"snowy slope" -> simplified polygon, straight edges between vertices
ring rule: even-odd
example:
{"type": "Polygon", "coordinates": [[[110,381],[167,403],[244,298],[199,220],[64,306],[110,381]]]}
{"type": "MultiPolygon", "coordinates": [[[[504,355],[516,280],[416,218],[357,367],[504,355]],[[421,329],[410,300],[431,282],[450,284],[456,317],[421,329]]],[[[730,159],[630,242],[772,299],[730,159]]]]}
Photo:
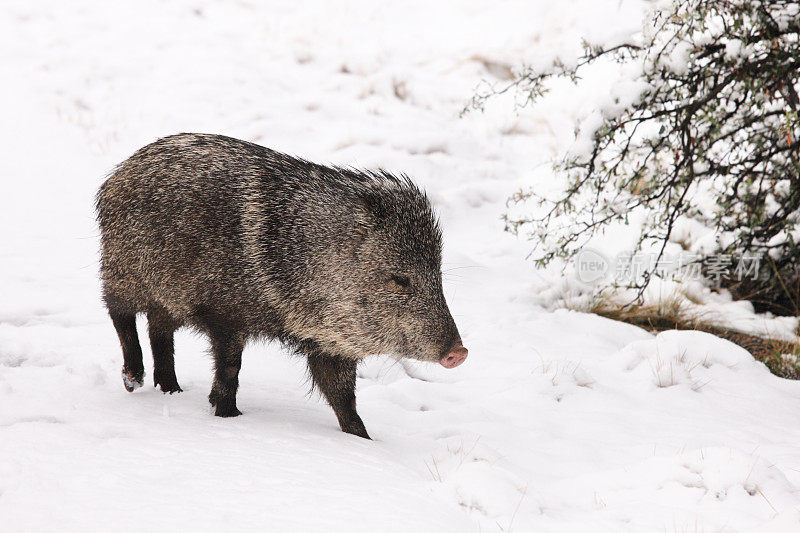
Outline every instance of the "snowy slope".
{"type": "Polygon", "coordinates": [[[666,332],[656,337],[634,327],[585,314],[542,307],[542,292],[559,281],[523,260],[529,247],[501,231],[505,198],[523,184],[551,185],[547,160],[568,141],[581,101],[553,94],[542,107],[516,115],[503,106],[459,119],[458,113],[480,81],[499,82],[508,66],[574,50],[581,35],[604,37],[636,29],[644,6],[630,0],[376,3],[277,2],[143,1],[120,3],[5,0],[0,7],[0,49],[2,117],[0,175],[0,531],[264,530],[269,531],[703,531],[798,530],[800,526],[800,384],[777,379],[739,347],[698,332],[666,332]],[[212,417],[206,398],[212,380],[206,340],[183,332],[177,338],[176,367],[184,393],[167,397],[149,387],[128,395],[119,380],[121,356],[114,331],[100,304],[92,197],[107,171],[141,145],[178,130],[225,133],[318,161],[406,171],[427,189],[441,215],[445,231],[445,290],[471,358],[456,370],[375,357],[359,371],[359,408],[374,442],[340,433],[333,412],[309,391],[303,365],[274,344],[251,345],[245,352],[239,401],[244,416],[232,420],[212,417]]]}

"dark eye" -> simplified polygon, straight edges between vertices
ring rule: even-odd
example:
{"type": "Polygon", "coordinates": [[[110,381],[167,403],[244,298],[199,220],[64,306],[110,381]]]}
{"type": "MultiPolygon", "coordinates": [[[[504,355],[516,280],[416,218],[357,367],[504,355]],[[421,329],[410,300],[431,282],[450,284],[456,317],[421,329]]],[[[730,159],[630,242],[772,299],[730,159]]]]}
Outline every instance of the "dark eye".
{"type": "Polygon", "coordinates": [[[390,280],[392,284],[397,289],[401,290],[405,290],[409,288],[410,284],[410,280],[408,276],[394,274],[390,276],[390,280]]]}

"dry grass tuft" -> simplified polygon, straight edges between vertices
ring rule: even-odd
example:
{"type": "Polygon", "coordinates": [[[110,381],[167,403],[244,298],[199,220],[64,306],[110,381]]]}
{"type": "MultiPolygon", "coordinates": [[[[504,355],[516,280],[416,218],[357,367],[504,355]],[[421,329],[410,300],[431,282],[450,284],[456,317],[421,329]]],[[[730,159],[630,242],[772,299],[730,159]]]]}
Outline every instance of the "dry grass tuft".
{"type": "MultiPolygon", "coordinates": [[[[690,301],[684,294],[676,294],[654,305],[621,306],[612,302],[607,298],[599,298],[591,308],[589,312],[612,319],[636,325],[653,332],[657,332],[674,329],[681,330],[694,330],[706,332],[730,341],[749,351],[756,359],[764,363],[773,374],[788,379],[800,380],[800,344],[788,341],[754,335],[712,324],[709,318],[688,309],[685,302],[690,301]]],[[[800,324],[797,332],[800,337],[800,324]]]]}

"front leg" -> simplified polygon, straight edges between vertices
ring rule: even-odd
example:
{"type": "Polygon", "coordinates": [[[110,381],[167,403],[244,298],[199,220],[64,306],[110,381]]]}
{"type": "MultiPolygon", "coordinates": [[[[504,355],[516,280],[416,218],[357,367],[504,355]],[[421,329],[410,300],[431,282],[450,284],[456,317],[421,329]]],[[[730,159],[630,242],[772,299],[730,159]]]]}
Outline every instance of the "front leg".
{"type": "Polygon", "coordinates": [[[236,395],[239,383],[238,376],[241,366],[241,358],[244,345],[244,336],[237,331],[227,330],[211,331],[211,338],[212,350],[215,362],[215,378],[209,398],[211,405],[215,407],[215,415],[222,417],[234,417],[241,414],[236,405],[236,395]]]}
{"type": "Polygon", "coordinates": [[[370,438],[361,419],[356,410],[355,386],[357,361],[336,356],[332,356],[318,353],[308,356],[308,364],[313,383],[322,393],[336,414],[342,431],[368,439],[370,438]]]}

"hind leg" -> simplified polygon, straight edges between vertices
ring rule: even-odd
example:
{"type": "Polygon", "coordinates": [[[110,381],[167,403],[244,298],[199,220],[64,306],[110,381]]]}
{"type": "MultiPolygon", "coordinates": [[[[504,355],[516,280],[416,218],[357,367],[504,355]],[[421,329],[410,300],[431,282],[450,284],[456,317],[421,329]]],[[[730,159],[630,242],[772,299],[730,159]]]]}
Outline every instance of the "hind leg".
{"type": "Polygon", "coordinates": [[[122,312],[110,309],[109,313],[119,338],[123,353],[124,362],[122,372],[123,383],[129,393],[143,385],[144,371],[142,353],[136,329],[135,314],[122,312]]]}
{"type": "Polygon", "coordinates": [[[154,364],[153,378],[155,387],[160,386],[163,393],[183,392],[177,381],[174,364],[174,332],[181,325],[164,308],[153,308],[147,311],[148,325],[148,330],[154,364]]]}

